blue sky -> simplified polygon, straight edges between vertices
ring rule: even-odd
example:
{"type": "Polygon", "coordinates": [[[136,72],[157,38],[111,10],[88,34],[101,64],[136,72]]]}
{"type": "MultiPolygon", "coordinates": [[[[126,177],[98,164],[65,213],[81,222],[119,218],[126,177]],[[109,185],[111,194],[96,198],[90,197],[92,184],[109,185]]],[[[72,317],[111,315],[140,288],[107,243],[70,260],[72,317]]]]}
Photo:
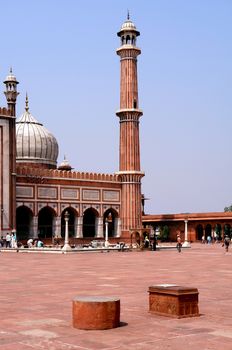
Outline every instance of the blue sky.
{"type": "MultiPolygon", "coordinates": [[[[232,186],[231,182],[232,160],[231,134],[232,130],[232,49],[231,41],[232,25],[232,0],[114,0],[40,0],[36,1],[14,0],[8,2],[0,0],[1,16],[0,26],[1,36],[0,77],[3,81],[11,66],[20,83],[18,87],[20,94],[18,98],[17,115],[23,113],[26,90],[29,96],[30,111],[36,119],[42,122],[57,138],[60,150],[59,163],[66,156],[75,170],[112,173],[118,170],[119,123],[115,113],[119,106],[119,57],[114,53],[120,42],[116,34],[126,17],[127,9],[130,9],[131,17],[141,33],[137,45],[143,50],[138,62],[140,107],[144,113],[140,123],[141,163],[146,175],[143,180],[143,191],[149,199],[146,204],[146,213],[167,213],[223,211],[224,207],[232,203],[232,186]]],[[[0,105],[6,105],[2,93],[0,105]]]]}

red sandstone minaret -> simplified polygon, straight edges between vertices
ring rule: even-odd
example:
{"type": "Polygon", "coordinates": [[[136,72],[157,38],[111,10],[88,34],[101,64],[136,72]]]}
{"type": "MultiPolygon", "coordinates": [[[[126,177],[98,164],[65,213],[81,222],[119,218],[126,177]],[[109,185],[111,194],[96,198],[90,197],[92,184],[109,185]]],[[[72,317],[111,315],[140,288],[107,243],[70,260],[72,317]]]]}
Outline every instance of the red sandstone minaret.
{"type": "Polygon", "coordinates": [[[141,179],[144,175],[140,168],[140,153],[139,130],[139,120],[143,113],[139,108],[138,95],[137,66],[137,56],[142,52],[136,45],[136,39],[141,34],[137,30],[134,23],[130,20],[128,12],[128,17],[117,34],[121,40],[121,46],[116,50],[121,59],[120,101],[120,110],[115,113],[120,118],[120,164],[119,173],[122,183],[121,213],[122,227],[122,235],[128,234],[129,230],[138,230],[142,228],[141,195],[141,179]]]}
{"type": "Polygon", "coordinates": [[[3,196],[0,201],[1,201],[1,210],[2,214],[1,227],[2,232],[5,232],[5,230],[16,230],[16,143],[15,130],[16,108],[16,102],[18,94],[17,90],[17,86],[18,82],[15,76],[12,72],[12,69],[10,69],[10,74],[6,78],[4,82],[6,89],[4,93],[6,97],[7,101],[9,117],[4,120],[1,117],[0,123],[2,127],[3,133],[1,136],[3,147],[2,153],[3,165],[4,169],[0,169],[3,184],[4,186],[3,196]]]}

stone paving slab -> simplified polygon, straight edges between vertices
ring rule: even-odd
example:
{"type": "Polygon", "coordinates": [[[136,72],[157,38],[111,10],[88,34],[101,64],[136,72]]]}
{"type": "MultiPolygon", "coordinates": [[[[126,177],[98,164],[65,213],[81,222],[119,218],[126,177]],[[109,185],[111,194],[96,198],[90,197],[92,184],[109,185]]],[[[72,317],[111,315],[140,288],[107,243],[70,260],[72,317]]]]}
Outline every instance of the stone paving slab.
{"type": "Polygon", "coordinates": [[[232,350],[232,252],[226,253],[219,243],[209,246],[195,243],[192,248],[179,253],[174,250],[153,252],[149,251],[141,252],[111,252],[107,254],[69,254],[65,255],[47,254],[39,254],[0,253],[1,270],[0,285],[0,350],[26,350],[30,349],[71,350],[77,349],[82,350],[149,350],[153,349],[172,350],[182,349],[193,350],[232,350]],[[119,297],[121,301],[121,326],[112,330],[98,331],[87,331],[72,328],[72,299],[79,295],[119,297]],[[199,288],[199,308],[201,316],[196,318],[176,319],[161,316],[153,315],[148,312],[148,286],[165,283],[199,288]]]}

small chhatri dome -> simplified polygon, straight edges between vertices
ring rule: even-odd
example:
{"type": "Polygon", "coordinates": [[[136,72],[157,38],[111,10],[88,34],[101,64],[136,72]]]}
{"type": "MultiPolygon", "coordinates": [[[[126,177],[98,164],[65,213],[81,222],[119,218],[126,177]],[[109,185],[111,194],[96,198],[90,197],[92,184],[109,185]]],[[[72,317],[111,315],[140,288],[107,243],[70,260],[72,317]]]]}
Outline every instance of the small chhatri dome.
{"type": "Polygon", "coordinates": [[[140,33],[137,29],[134,23],[131,21],[129,12],[128,10],[127,19],[122,25],[120,31],[116,34],[119,36],[120,36],[126,33],[127,32],[134,32],[138,37],[140,34],[140,33]]]}
{"type": "Polygon", "coordinates": [[[15,76],[12,71],[12,66],[10,69],[10,72],[7,76],[4,82],[5,83],[10,82],[14,82],[18,84],[17,80],[15,76]]]}
{"type": "Polygon", "coordinates": [[[64,155],[64,159],[61,163],[58,168],[58,170],[62,170],[71,171],[72,169],[72,168],[65,156],[64,155]]]}
{"type": "Polygon", "coordinates": [[[55,168],[57,164],[58,150],[58,144],[56,138],[40,123],[33,117],[29,111],[28,102],[28,97],[26,94],[26,102],[25,111],[16,123],[16,163],[32,163],[37,166],[42,164],[49,168],[55,168]]]}

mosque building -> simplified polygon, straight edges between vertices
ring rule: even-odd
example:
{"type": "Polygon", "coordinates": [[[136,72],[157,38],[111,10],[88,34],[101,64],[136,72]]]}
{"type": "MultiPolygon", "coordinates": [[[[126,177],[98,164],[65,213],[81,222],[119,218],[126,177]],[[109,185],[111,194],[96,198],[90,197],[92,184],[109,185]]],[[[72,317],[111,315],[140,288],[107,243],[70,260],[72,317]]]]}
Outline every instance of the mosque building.
{"type": "Polygon", "coordinates": [[[120,130],[119,171],[114,174],[100,174],[92,172],[80,172],[73,170],[66,158],[58,167],[57,162],[59,147],[55,136],[31,114],[27,95],[24,113],[16,121],[16,104],[18,93],[17,88],[18,82],[11,70],[4,82],[7,102],[7,108],[0,108],[0,137],[1,159],[0,171],[1,175],[0,186],[0,200],[1,212],[0,219],[1,235],[5,236],[7,232],[16,230],[18,239],[37,238],[38,234],[43,238],[63,237],[65,226],[64,213],[69,212],[69,234],[76,239],[95,238],[104,238],[105,222],[108,221],[109,229],[109,237],[127,239],[134,231],[142,233],[141,182],[144,173],[140,169],[139,122],[142,112],[139,108],[137,72],[137,58],[141,51],[136,45],[137,38],[140,34],[128,16],[117,35],[120,39],[120,46],[116,51],[120,59],[121,70],[120,93],[120,108],[116,113],[119,119],[120,130]]]}
{"type": "Polygon", "coordinates": [[[105,234],[106,222],[108,222],[110,240],[140,241],[145,234],[149,234],[151,226],[157,231],[165,225],[170,228],[170,238],[175,240],[177,233],[181,234],[183,240],[188,241],[200,240],[203,235],[214,237],[216,231],[222,239],[226,232],[231,232],[232,224],[232,213],[208,213],[145,215],[144,210],[144,197],[141,193],[141,180],[145,173],[141,171],[140,160],[139,124],[143,112],[139,107],[137,69],[137,58],[141,52],[137,45],[137,39],[140,33],[128,16],[117,35],[120,39],[120,47],[115,51],[120,58],[121,71],[120,76],[120,107],[116,114],[119,119],[120,134],[119,153],[119,171],[113,174],[100,174],[92,172],[80,172],[73,170],[66,158],[58,167],[57,162],[59,147],[55,136],[31,114],[27,95],[24,113],[16,120],[16,104],[18,93],[17,88],[18,82],[11,69],[4,82],[7,107],[0,108],[0,224],[1,236],[5,236],[7,232],[16,231],[18,240],[40,237],[44,239],[63,238],[65,229],[65,212],[69,215],[68,227],[70,236],[79,243],[84,240],[103,239],[105,234]]]}

